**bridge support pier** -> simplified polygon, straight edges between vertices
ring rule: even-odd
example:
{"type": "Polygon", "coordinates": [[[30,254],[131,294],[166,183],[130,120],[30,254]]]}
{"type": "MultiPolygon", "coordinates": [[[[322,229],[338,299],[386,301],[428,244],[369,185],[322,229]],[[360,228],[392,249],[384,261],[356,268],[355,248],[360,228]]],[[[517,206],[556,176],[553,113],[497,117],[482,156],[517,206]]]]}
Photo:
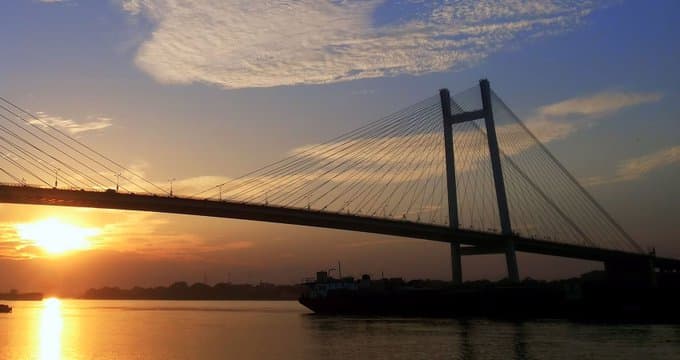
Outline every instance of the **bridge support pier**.
{"type": "Polygon", "coordinates": [[[451,267],[452,275],[452,282],[455,284],[462,284],[462,265],[461,248],[460,243],[452,242],[450,245],[451,267]]]}
{"type": "Polygon", "coordinates": [[[513,240],[508,240],[505,247],[505,253],[506,263],[508,274],[508,278],[513,282],[518,282],[520,281],[515,248],[513,240]]]}

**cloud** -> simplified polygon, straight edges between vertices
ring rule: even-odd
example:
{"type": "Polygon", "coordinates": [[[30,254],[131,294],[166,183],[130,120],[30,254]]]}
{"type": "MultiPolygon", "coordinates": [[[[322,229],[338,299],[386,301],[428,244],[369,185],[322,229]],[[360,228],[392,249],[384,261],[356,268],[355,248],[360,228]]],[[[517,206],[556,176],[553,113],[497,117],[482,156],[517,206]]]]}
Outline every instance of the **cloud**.
{"type": "Polygon", "coordinates": [[[108,117],[98,116],[90,117],[88,121],[79,123],[79,122],[59,116],[52,116],[42,112],[37,112],[36,115],[41,120],[31,120],[31,123],[34,124],[45,127],[52,126],[68,132],[72,135],[74,135],[86,132],[101,130],[112,126],[112,119],[108,117]]]}
{"type": "Polygon", "coordinates": [[[585,186],[595,186],[614,183],[632,181],[640,179],[652,171],[676,164],[680,162],[680,145],[668,148],[660,150],[651,154],[629,159],[622,162],[618,165],[615,174],[609,177],[603,176],[590,177],[582,181],[585,186]]]}
{"type": "Polygon", "coordinates": [[[595,116],[600,116],[612,113],[618,111],[623,108],[641,104],[659,101],[663,95],[656,93],[627,93],[603,92],[588,97],[576,98],[563,101],[555,104],[544,106],[540,108],[540,113],[545,116],[567,116],[572,115],[595,116]]]}
{"type": "Polygon", "coordinates": [[[543,106],[537,109],[534,114],[525,121],[526,126],[544,143],[562,139],[579,130],[590,125],[595,120],[601,119],[629,107],[661,101],[663,95],[659,93],[601,92],[590,96],[574,98],[543,106]]]}
{"type": "Polygon", "coordinates": [[[284,1],[218,0],[200,0],[189,2],[165,0],[120,0],[121,8],[135,16],[143,16],[153,23],[154,29],[149,38],[141,44],[134,63],[160,82],[181,84],[198,82],[212,84],[227,88],[267,87],[301,84],[321,84],[360,79],[409,74],[414,75],[465,68],[504,48],[517,45],[523,39],[540,37],[569,30],[595,9],[603,6],[603,2],[585,0],[469,0],[424,2],[414,0],[393,2],[374,0],[321,1],[317,0],[284,1]],[[403,17],[384,20],[381,15],[390,13],[407,14],[403,17]]]}
{"type": "Polygon", "coordinates": [[[56,3],[67,2],[70,0],[39,0],[39,2],[44,3],[56,3]]]}

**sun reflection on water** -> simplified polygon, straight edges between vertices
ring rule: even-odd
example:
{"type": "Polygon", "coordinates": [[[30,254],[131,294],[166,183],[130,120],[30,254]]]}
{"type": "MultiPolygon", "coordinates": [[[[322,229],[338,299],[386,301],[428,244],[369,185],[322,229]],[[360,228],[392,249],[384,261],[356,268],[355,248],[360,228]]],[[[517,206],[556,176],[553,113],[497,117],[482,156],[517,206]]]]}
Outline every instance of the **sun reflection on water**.
{"type": "Polygon", "coordinates": [[[59,299],[55,298],[48,298],[43,301],[43,308],[41,313],[40,328],[40,360],[48,360],[61,359],[61,336],[63,325],[63,321],[61,309],[61,303],[59,299]]]}

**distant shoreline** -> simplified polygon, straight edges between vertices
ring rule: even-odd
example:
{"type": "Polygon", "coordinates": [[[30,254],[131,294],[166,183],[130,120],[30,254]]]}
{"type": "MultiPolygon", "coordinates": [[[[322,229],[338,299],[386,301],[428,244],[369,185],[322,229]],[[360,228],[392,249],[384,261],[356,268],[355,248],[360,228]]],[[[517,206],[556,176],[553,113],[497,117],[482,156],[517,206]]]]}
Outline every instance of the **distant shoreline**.
{"type": "Polygon", "coordinates": [[[277,301],[275,302],[293,301],[297,302],[299,298],[291,299],[276,298],[268,299],[178,299],[168,298],[169,299],[154,298],[89,298],[77,297],[75,298],[60,298],[67,300],[77,300],[110,301],[177,301],[181,302],[198,301],[214,302],[223,301],[247,301],[268,302],[277,301]]]}
{"type": "Polygon", "coordinates": [[[0,301],[41,301],[43,298],[43,294],[38,292],[24,293],[20,293],[15,290],[10,291],[12,292],[6,293],[0,293],[0,301]]]}
{"type": "Polygon", "coordinates": [[[229,300],[238,301],[276,301],[297,300],[302,292],[302,287],[297,285],[277,285],[266,283],[261,283],[257,285],[243,284],[219,283],[212,286],[201,283],[195,283],[191,285],[185,282],[176,282],[166,287],[162,286],[149,288],[135,287],[128,289],[121,289],[117,287],[105,287],[97,289],[89,289],[78,299],[97,300],[156,300],[211,301],[229,300]]]}

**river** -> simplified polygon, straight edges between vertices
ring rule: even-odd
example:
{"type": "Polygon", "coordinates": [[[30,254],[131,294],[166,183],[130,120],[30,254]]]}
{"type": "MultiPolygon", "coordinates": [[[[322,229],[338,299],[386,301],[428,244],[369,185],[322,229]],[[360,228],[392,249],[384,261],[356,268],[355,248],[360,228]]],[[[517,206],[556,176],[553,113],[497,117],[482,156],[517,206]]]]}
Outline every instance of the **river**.
{"type": "Polygon", "coordinates": [[[564,321],[536,321],[517,323],[477,320],[374,318],[315,316],[294,301],[123,301],[47,299],[41,302],[13,302],[14,313],[0,315],[0,359],[253,359],[552,359],[680,359],[680,325],[595,325],[577,324],[564,321]]]}

